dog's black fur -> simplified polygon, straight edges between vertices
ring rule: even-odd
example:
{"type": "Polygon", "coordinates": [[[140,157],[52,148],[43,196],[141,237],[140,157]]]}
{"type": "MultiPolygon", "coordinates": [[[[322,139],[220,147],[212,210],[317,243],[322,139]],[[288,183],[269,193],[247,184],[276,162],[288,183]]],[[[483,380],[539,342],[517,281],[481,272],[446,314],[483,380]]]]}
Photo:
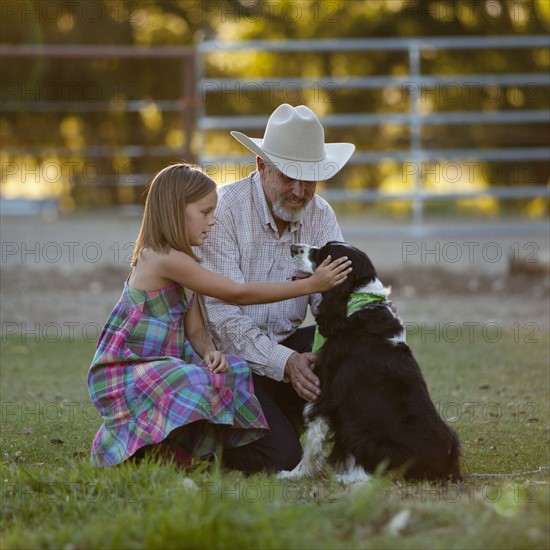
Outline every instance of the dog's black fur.
{"type": "Polygon", "coordinates": [[[353,270],[344,283],[324,293],[317,321],[320,333],[328,339],[319,352],[314,371],[320,379],[322,393],[308,408],[306,422],[310,422],[319,417],[325,418],[333,435],[333,449],[328,460],[333,466],[344,465],[350,456],[368,473],[373,473],[379,465],[385,464],[386,468],[401,470],[405,479],[460,480],[460,443],[457,435],[441,418],[431,399],[421,371],[408,346],[403,342],[394,343],[388,339],[400,336],[403,330],[401,323],[388,306],[368,307],[355,313],[348,318],[346,313],[348,297],[354,290],[376,280],[377,276],[374,266],[366,254],[349,244],[331,242],[319,249],[310,249],[309,258],[314,266],[319,265],[329,254],[333,260],[346,255],[352,262],[353,270]]]}

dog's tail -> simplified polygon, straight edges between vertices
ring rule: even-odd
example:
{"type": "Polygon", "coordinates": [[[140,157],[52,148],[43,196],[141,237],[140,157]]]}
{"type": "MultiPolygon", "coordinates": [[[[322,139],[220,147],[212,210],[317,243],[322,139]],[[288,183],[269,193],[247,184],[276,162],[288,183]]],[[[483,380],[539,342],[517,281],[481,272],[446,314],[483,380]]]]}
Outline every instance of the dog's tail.
{"type": "Polygon", "coordinates": [[[453,436],[449,453],[447,465],[447,470],[449,478],[449,481],[456,482],[462,480],[462,476],[460,470],[460,465],[461,447],[459,439],[457,434],[453,432],[453,436]]]}

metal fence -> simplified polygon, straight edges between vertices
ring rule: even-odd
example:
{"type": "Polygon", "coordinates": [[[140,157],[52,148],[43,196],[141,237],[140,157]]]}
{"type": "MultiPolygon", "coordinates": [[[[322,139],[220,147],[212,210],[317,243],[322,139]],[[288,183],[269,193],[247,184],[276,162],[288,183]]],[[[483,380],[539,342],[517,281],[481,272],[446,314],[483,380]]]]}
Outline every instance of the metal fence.
{"type": "MultiPolygon", "coordinates": [[[[350,89],[373,90],[394,87],[409,94],[409,112],[338,114],[320,117],[325,128],[360,128],[392,123],[408,126],[411,136],[409,149],[397,151],[356,151],[349,163],[357,165],[377,164],[388,160],[419,165],[426,161],[544,162],[550,160],[550,147],[512,147],[488,149],[425,149],[422,145],[421,134],[423,127],[477,124],[510,124],[533,123],[548,125],[550,121],[550,109],[423,113],[420,104],[421,90],[444,86],[469,84],[524,87],[533,86],[550,86],[550,75],[546,72],[532,73],[484,73],[469,75],[435,75],[422,73],[421,58],[423,51],[478,50],[549,48],[549,36],[513,36],[508,37],[478,37],[383,39],[247,41],[229,43],[214,41],[199,42],[193,47],[156,47],[140,48],[119,46],[49,45],[0,45],[0,55],[5,58],[41,57],[46,58],[152,58],[181,60],[180,97],[176,100],[154,101],[160,111],[181,113],[185,142],[184,149],[176,151],[168,146],[144,146],[132,143],[116,148],[95,146],[82,149],[78,153],[90,157],[113,157],[119,154],[129,157],[179,155],[205,165],[215,163],[251,163],[253,156],[210,156],[205,153],[204,145],[208,132],[223,130],[258,130],[258,136],[265,127],[269,113],[262,116],[208,116],[206,109],[210,92],[221,87],[229,93],[249,85],[283,87],[290,83],[304,87],[335,86],[340,90],[350,89]],[[240,52],[244,51],[281,53],[286,52],[354,52],[397,51],[404,52],[408,59],[408,75],[302,78],[208,78],[204,72],[208,55],[240,52]],[[198,138],[198,150],[192,150],[193,137],[198,138]]],[[[431,193],[424,189],[422,173],[416,170],[412,191],[388,194],[373,190],[350,193],[344,189],[326,189],[323,194],[330,202],[349,201],[378,201],[411,200],[413,205],[413,222],[416,226],[423,224],[425,202],[438,200],[452,200],[490,196],[498,199],[540,197],[549,197],[546,182],[535,182],[531,185],[493,186],[482,191],[431,193]]],[[[2,103],[4,113],[24,110],[36,112],[67,111],[108,111],[113,108],[111,101],[80,102],[8,101],[2,103]]],[[[140,111],[145,101],[126,101],[115,108],[128,112],[140,111]]],[[[150,179],[151,174],[135,174],[123,184],[142,185],[150,179]]],[[[6,154],[41,154],[39,150],[3,147],[6,154]]],[[[120,180],[106,177],[105,185],[121,185],[120,180]]],[[[69,152],[57,150],[60,157],[69,152]]]]}
{"type": "MultiPolygon", "coordinates": [[[[157,100],[150,98],[116,101],[99,93],[99,99],[93,98],[87,101],[54,100],[50,101],[44,99],[45,93],[35,93],[32,88],[26,91],[25,101],[9,99],[14,95],[23,97],[24,93],[11,93],[10,83],[2,83],[2,109],[4,113],[25,111],[36,113],[70,113],[111,112],[136,113],[154,101],[156,107],[163,113],[175,113],[180,116],[184,140],[183,147],[178,149],[164,145],[145,145],[138,143],[128,143],[117,146],[90,145],[79,149],[78,154],[88,159],[102,159],[122,157],[131,159],[164,157],[172,161],[176,157],[188,159],[193,158],[191,147],[195,130],[195,119],[196,107],[195,88],[194,51],[193,47],[171,46],[140,47],[113,45],[20,45],[0,44],[0,55],[4,60],[31,59],[113,59],[124,60],[147,59],[172,60],[180,64],[179,98],[171,100],[157,100]],[[33,93],[40,98],[32,102],[33,93]]],[[[70,183],[73,188],[85,187],[113,189],[117,187],[142,187],[149,183],[153,174],[137,172],[131,161],[125,166],[115,166],[113,173],[101,173],[100,178],[94,178],[93,185],[88,185],[81,175],[72,178],[70,183]]],[[[2,214],[26,214],[45,213],[50,214],[56,210],[53,200],[34,201],[20,200],[2,201],[2,214]]],[[[46,151],[62,158],[70,157],[75,152],[66,148],[49,145],[34,147],[10,147],[3,143],[2,151],[9,156],[28,155],[39,157],[46,151]]],[[[119,82],[118,87],[123,91],[137,89],[135,82],[119,82]]]]}
{"type": "MultiPolygon", "coordinates": [[[[466,37],[444,38],[308,40],[279,41],[267,40],[228,43],[209,41],[197,44],[197,94],[204,97],[198,112],[198,129],[203,136],[199,157],[203,163],[250,163],[250,156],[207,156],[204,151],[204,137],[208,132],[222,129],[245,130],[265,128],[268,116],[208,116],[205,111],[209,91],[223,90],[234,93],[251,85],[283,87],[290,84],[306,87],[335,85],[338,89],[360,89],[364,90],[394,87],[404,91],[411,96],[409,113],[363,113],[320,117],[325,128],[349,127],[354,128],[392,123],[407,125],[411,134],[410,149],[401,151],[356,151],[350,160],[350,164],[375,164],[389,160],[402,163],[409,162],[417,166],[430,161],[546,161],[550,159],[550,147],[513,147],[490,149],[426,149],[422,148],[421,133],[423,126],[440,125],[452,126],[485,123],[491,124],[548,123],[550,119],[549,109],[451,112],[423,114],[419,106],[421,89],[450,85],[489,85],[526,87],[527,86],[550,86],[550,76],[547,72],[533,73],[506,73],[459,75],[441,75],[423,74],[421,68],[421,54],[423,50],[483,50],[513,48],[548,48],[550,41],[549,36],[511,36],[507,37],[466,37]],[[327,77],[313,79],[305,78],[209,78],[205,76],[205,62],[207,55],[248,51],[260,52],[368,52],[381,51],[406,51],[408,59],[408,74],[400,77],[390,75],[337,78],[327,77]]],[[[509,198],[548,197],[548,189],[544,182],[519,186],[493,186],[489,189],[475,192],[431,193],[423,189],[421,170],[414,172],[414,189],[410,192],[386,194],[371,190],[351,193],[341,189],[326,189],[323,194],[330,202],[347,201],[376,201],[411,200],[413,205],[413,223],[423,223],[425,201],[451,200],[489,196],[499,199],[509,198]]]]}

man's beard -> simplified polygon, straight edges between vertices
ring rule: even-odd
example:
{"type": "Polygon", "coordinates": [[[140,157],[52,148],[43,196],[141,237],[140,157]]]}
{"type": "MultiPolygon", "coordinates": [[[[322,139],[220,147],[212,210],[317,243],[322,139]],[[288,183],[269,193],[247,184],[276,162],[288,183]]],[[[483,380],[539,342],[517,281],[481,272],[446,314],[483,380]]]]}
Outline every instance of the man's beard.
{"type": "Polygon", "coordinates": [[[284,206],[286,199],[284,196],[278,199],[273,205],[273,212],[276,217],[284,221],[289,222],[299,222],[302,218],[305,210],[311,200],[311,198],[304,199],[302,209],[295,211],[291,211],[287,210],[284,206]]]}

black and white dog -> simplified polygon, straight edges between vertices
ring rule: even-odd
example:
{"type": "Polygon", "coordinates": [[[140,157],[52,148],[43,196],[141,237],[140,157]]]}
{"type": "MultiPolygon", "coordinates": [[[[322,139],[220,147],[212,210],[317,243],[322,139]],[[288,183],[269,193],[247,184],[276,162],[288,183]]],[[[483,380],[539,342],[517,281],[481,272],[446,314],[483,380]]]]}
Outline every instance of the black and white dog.
{"type": "Polygon", "coordinates": [[[307,426],[307,437],[302,460],[294,470],[279,472],[279,478],[314,476],[323,472],[326,458],[324,447],[330,440],[333,445],[328,460],[334,469],[337,479],[345,483],[367,480],[378,467],[399,471],[407,480],[460,480],[460,443],[457,435],[441,418],[432,402],[422,373],[405,340],[403,327],[386,302],[389,292],[378,279],[374,266],[366,254],[347,243],[331,242],[319,249],[305,245],[292,245],[291,251],[299,271],[311,273],[329,254],[333,260],[346,255],[352,262],[353,270],[344,283],[324,293],[317,318],[318,330],[326,340],[318,352],[314,370],[321,382],[321,395],[306,405],[304,413],[307,426]],[[354,300],[355,305],[350,312],[350,304],[354,300]]]}

